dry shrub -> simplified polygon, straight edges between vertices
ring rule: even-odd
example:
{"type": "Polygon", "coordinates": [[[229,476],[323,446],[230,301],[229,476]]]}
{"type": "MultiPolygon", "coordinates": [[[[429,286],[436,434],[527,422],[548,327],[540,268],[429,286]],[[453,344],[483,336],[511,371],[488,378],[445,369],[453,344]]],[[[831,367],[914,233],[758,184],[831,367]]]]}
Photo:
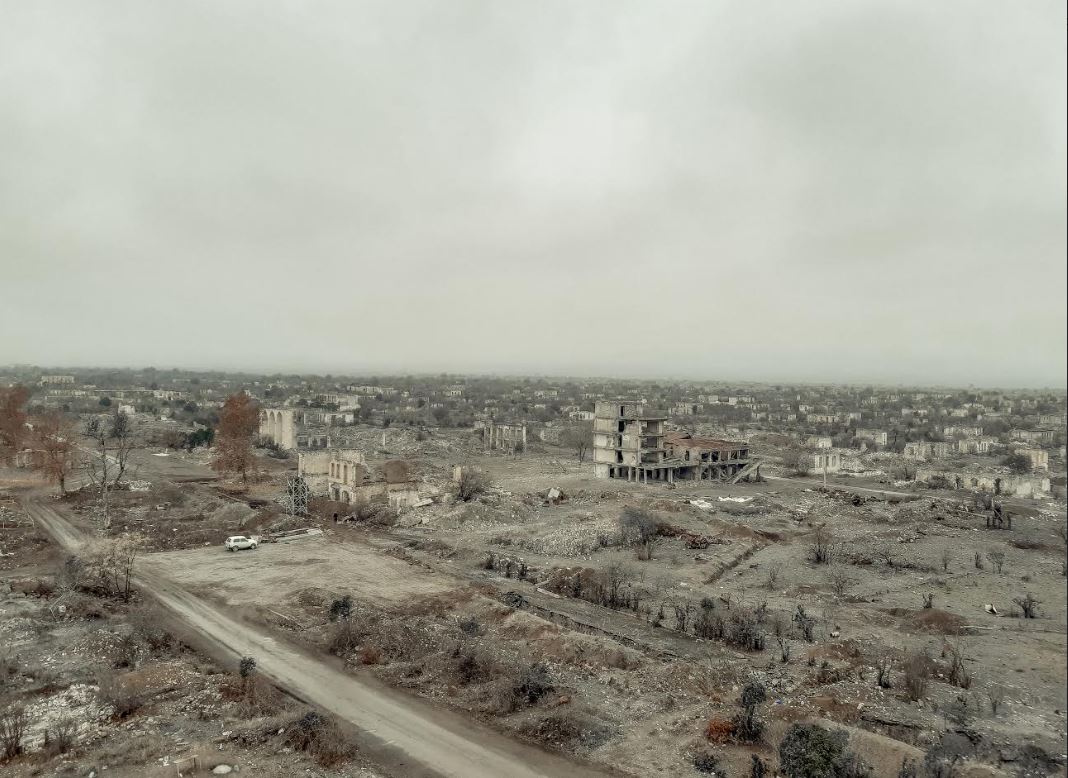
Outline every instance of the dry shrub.
{"type": "Polygon", "coordinates": [[[638,659],[630,657],[627,652],[620,648],[614,649],[605,649],[602,655],[601,663],[605,666],[627,671],[635,669],[641,665],[638,659]]]}
{"type": "Polygon", "coordinates": [[[485,692],[483,710],[496,715],[506,715],[527,706],[534,705],[554,690],[551,677],[545,663],[536,663],[525,667],[498,668],[502,676],[485,692]]]}
{"type": "Polygon", "coordinates": [[[465,466],[461,468],[459,478],[456,483],[456,497],[463,502],[470,502],[487,491],[492,486],[492,479],[488,474],[477,468],[465,466]]]}
{"type": "Polygon", "coordinates": [[[517,710],[520,706],[518,701],[513,691],[513,683],[510,678],[503,676],[494,681],[482,694],[480,708],[484,713],[501,716],[509,714],[517,710]]]}
{"type": "Polygon", "coordinates": [[[345,731],[334,721],[315,711],[308,711],[285,727],[287,745],[296,750],[310,754],[321,767],[328,769],[335,768],[351,759],[355,755],[357,748],[345,731]]]}
{"type": "Polygon", "coordinates": [[[944,672],[949,683],[966,690],[970,688],[972,684],[972,676],[966,666],[963,654],[957,646],[947,644],[944,648],[944,653],[947,659],[947,666],[944,672]]]}
{"type": "Polygon", "coordinates": [[[581,711],[558,709],[521,726],[521,733],[537,741],[553,747],[566,750],[593,749],[602,745],[613,737],[614,729],[599,720],[581,711]]]}
{"type": "Polygon", "coordinates": [[[158,609],[152,606],[142,606],[133,611],[130,618],[133,629],[133,636],[145,645],[152,653],[173,654],[180,652],[181,644],[173,634],[163,626],[163,618],[158,609]]]}
{"type": "Polygon", "coordinates": [[[74,719],[68,717],[60,720],[52,727],[46,730],[44,738],[43,750],[50,758],[66,753],[72,749],[76,741],[77,725],[74,719]]]}
{"type": "Polygon", "coordinates": [[[333,654],[340,657],[346,656],[360,644],[360,635],[355,625],[349,620],[342,619],[336,622],[333,628],[328,641],[328,650],[333,654]]]}
{"type": "Polygon", "coordinates": [[[284,699],[281,693],[271,683],[261,676],[253,675],[246,679],[239,707],[242,713],[247,717],[275,715],[284,708],[284,699]]]}
{"type": "Polygon", "coordinates": [[[468,650],[460,652],[456,657],[452,667],[453,675],[462,686],[486,681],[491,677],[494,666],[492,660],[480,653],[468,650]]]}
{"type": "Polygon", "coordinates": [[[903,666],[904,676],[903,686],[908,697],[912,701],[919,701],[925,697],[933,663],[925,653],[914,653],[907,658],[903,666]]]}
{"type": "Polygon", "coordinates": [[[718,755],[707,748],[700,748],[695,750],[692,756],[692,763],[696,772],[704,774],[710,774],[715,775],[719,773],[721,769],[718,755]]]}
{"type": "Polygon", "coordinates": [[[24,708],[20,706],[10,706],[0,713],[0,747],[3,751],[3,758],[7,760],[13,759],[22,753],[22,742],[29,724],[28,717],[24,708]]]}
{"type": "Polygon", "coordinates": [[[113,672],[103,672],[98,677],[98,695],[101,701],[113,707],[115,719],[125,719],[141,708],[146,703],[146,682],[144,678],[136,677],[132,674],[120,675],[113,672]]]}
{"type": "Polygon", "coordinates": [[[99,762],[107,764],[112,768],[125,765],[137,766],[142,769],[144,765],[154,762],[156,758],[164,753],[172,753],[170,744],[165,742],[160,735],[153,733],[133,736],[128,739],[124,737],[105,738],[102,742],[101,750],[98,754],[99,762]]]}
{"type": "Polygon", "coordinates": [[[296,599],[299,604],[306,607],[321,607],[328,604],[334,597],[326,589],[312,587],[300,590],[296,595],[296,599]]]}
{"type": "Polygon", "coordinates": [[[537,703],[545,696],[555,689],[547,666],[543,663],[538,662],[531,665],[520,673],[513,687],[513,691],[518,700],[532,705],[537,703]]]}

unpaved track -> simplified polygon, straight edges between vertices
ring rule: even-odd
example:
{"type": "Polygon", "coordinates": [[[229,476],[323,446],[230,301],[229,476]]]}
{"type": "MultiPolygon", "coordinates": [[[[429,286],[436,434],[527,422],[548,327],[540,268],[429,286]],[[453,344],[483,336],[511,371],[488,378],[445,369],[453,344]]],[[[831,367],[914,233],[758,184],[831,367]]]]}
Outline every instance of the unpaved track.
{"type": "MultiPolygon", "coordinates": [[[[338,670],[271,635],[267,630],[235,620],[224,611],[182,589],[179,585],[159,575],[149,555],[140,562],[139,586],[165,606],[188,627],[239,656],[254,656],[259,671],[293,694],[350,722],[376,741],[376,751],[392,754],[394,765],[403,764],[402,775],[438,775],[462,778],[516,778],[606,776],[612,773],[582,765],[513,740],[453,712],[441,709],[338,670]]],[[[31,497],[24,502],[28,514],[60,544],[71,551],[83,543],[83,537],[56,508],[31,497]]]]}

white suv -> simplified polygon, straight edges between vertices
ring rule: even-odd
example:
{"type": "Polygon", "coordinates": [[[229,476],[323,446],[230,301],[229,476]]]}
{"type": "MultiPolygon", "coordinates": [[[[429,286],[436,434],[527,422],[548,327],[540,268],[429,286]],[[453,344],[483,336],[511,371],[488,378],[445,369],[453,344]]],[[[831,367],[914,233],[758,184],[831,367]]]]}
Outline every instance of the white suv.
{"type": "Polygon", "coordinates": [[[243,549],[255,549],[257,546],[257,538],[244,536],[232,536],[227,538],[224,545],[227,550],[233,552],[243,549]]]}

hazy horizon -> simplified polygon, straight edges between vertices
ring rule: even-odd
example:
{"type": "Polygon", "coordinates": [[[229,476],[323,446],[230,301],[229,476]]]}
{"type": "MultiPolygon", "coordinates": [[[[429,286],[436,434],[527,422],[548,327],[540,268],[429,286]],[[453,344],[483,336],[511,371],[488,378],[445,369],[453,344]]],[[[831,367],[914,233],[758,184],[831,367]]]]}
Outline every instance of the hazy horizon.
{"type": "Polygon", "coordinates": [[[408,379],[447,377],[451,379],[533,379],[549,381],[579,381],[583,382],[612,381],[642,383],[669,383],[720,384],[742,387],[749,385],[764,386],[780,385],[794,387],[814,386],[869,387],[876,389],[894,389],[928,391],[952,390],[971,391],[1067,392],[1064,386],[968,385],[863,381],[795,381],[774,378],[762,379],[723,376],[699,377],[678,374],[630,375],[542,373],[467,371],[372,369],[356,372],[316,370],[186,367],[175,365],[47,365],[19,363],[0,366],[0,372],[10,369],[34,367],[46,374],[62,373],[65,369],[80,372],[93,371],[120,371],[141,372],[151,369],[160,373],[175,372],[202,374],[226,373],[253,378],[271,378],[277,376],[299,376],[304,377],[360,380],[401,378],[408,379]]]}
{"type": "Polygon", "coordinates": [[[0,363],[174,365],[189,369],[318,374],[433,373],[625,377],[661,380],[1061,389],[1066,386],[1066,67],[1066,21],[1063,3],[819,1],[770,7],[740,2],[438,3],[324,2],[311,4],[0,1],[0,287],[0,363]]]}

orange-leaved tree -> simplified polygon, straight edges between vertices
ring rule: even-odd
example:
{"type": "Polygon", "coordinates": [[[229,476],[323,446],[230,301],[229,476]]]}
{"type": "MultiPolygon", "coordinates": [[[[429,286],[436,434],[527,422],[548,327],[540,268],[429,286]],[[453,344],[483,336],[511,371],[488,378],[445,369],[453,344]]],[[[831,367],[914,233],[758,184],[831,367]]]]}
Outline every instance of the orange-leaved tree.
{"type": "Polygon", "coordinates": [[[27,426],[27,415],[25,407],[30,395],[28,389],[20,384],[8,387],[0,387],[0,461],[7,461],[20,451],[30,431],[27,426]]]}
{"type": "Polygon", "coordinates": [[[244,392],[239,392],[228,397],[221,410],[214,440],[216,452],[212,465],[217,471],[241,474],[242,481],[247,481],[248,472],[252,469],[254,462],[252,447],[253,438],[258,429],[260,409],[258,403],[244,392]]]}
{"type": "Polygon", "coordinates": [[[73,468],[76,452],[72,421],[58,411],[52,411],[33,417],[32,426],[33,465],[49,483],[57,484],[61,494],[65,492],[66,478],[73,468]]]}

